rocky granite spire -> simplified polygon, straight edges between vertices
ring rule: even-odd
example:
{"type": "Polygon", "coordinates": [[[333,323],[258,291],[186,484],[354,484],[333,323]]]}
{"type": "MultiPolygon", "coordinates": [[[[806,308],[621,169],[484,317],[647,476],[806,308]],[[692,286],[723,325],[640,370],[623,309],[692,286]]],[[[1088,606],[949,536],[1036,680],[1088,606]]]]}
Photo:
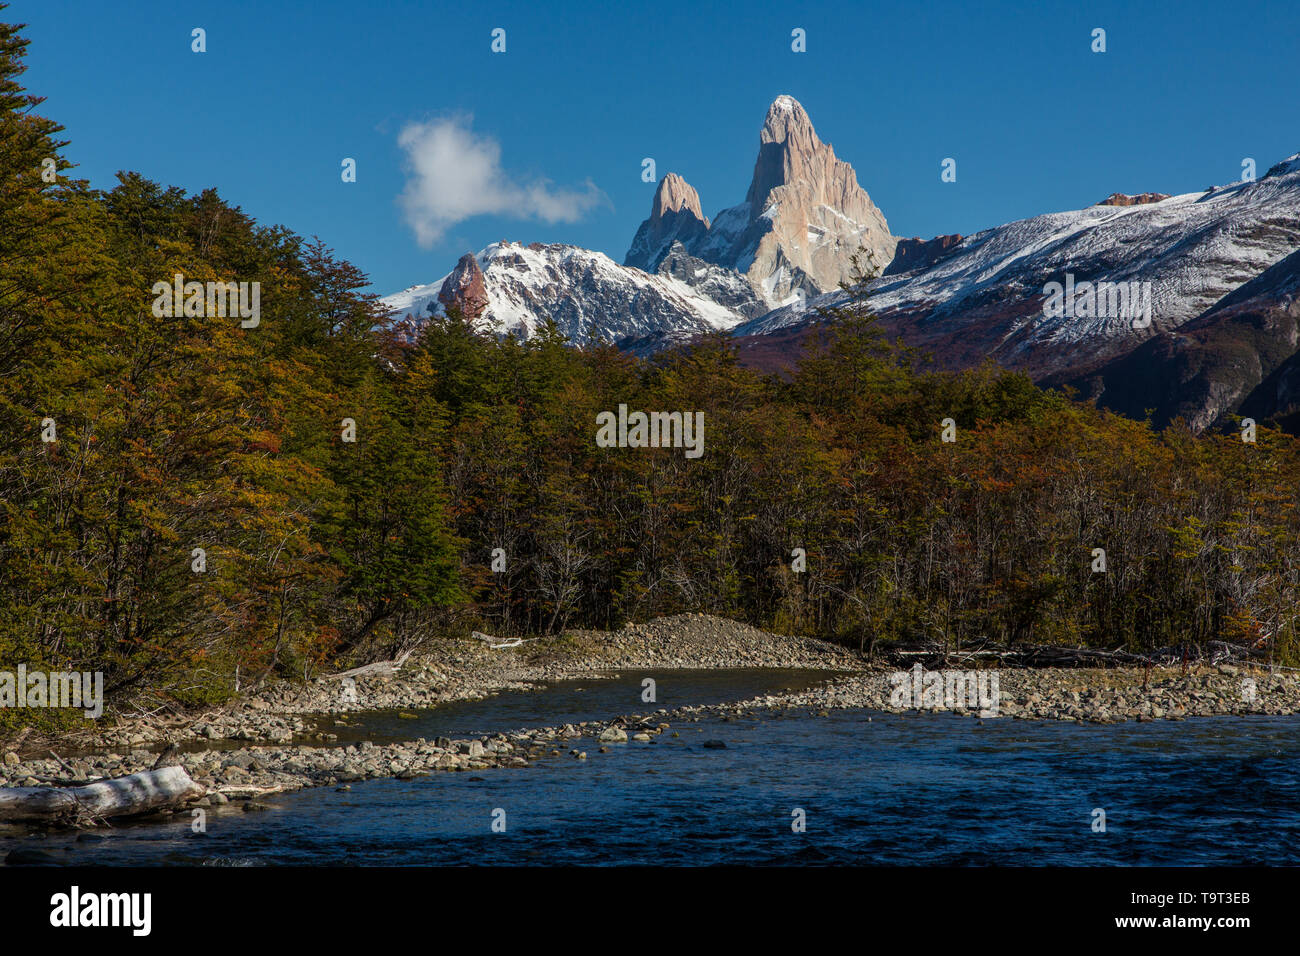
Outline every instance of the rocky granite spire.
{"type": "Polygon", "coordinates": [[[808,292],[832,290],[851,275],[850,257],[861,245],[870,250],[881,270],[892,260],[897,241],[890,234],[885,218],[858,183],[854,168],[837,158],[831,145],[820,141],[805,109],[793,97],[782,95],[770,105],[760,135],[760,147],[746,201],[749,225],[735,246],[739,265],[750,255],[754,258],[746,270],[752,282],[764,283],[778,299],[800,286],[808,292]],[[788,279],[778,274],[784,265],[788,279]]]}
{"type": "Polygon", "coordinates": [[[655,271],[675,240],[686,246],[707,233],[710,223],[703,215],[698,194],[684,179],[671,171],[661,179],[656,190],[650,215],[640,226],[624,261],[624,265],[631,266],[650,272],[655,271]]]}
{"type": "Polygon", "coordinates": [[[762,299],[774,306],[787,302],[800,290],[810,296],[835,289],[851,275],[851,256],[863,246],[870,251],[878,268],[883,270],[892,260],[897,241],[890,233],[884,217],[858,183],[853,167],[836,157],[833,148],[819,139],[807,113],[793,97],[782,95],[771,104],[759,135],[759,151],[745,202],[722,211],[706,229],[695,225],[693,237],[680,239],[690,255],[742,272],[762,299]]]}

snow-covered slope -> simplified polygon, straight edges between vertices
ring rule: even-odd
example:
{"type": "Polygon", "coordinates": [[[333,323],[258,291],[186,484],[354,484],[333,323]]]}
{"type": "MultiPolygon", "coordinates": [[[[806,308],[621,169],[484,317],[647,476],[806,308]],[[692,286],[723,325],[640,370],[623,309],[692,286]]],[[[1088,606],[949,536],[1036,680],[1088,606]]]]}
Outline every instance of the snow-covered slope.
{"type": "MultiPolygon", "coordinates": [[[[1101,205],[1022,220],[969,236],[934,265],[879,280],[871,305],[910,340],[931,350],[940,364],[960,368],[987,355],[1041,377],[1084,370],[1133,349],[1152,336],[1181,327],[1300,246],[1300,154],[1274,166],[1262,179],[1130,206],[1101,205]],[[1139,328],[1126,316],[1046,316],[1044,287],[1050,282],[1065,283],[1069,275],[1077,282],[1149,283],[1152,308],[1150,328],[1139,328]]],[[[767,334],[809,322],[809,315],[788,307],[736,327],[735,335],[767,334]]],[[[808,302],[809,309],[841,297],[834,294],[808,302]]]]}
{"type": "Polygon", "coordinates": [[[563,244],[522,244],[505,241],[488,246],[475,256],[465,256],[454,271],[432,283],[414,286],[380,300],[395,319],[412,318],[418,322],[445,314],[446,306],[454,302],[477,329],[497,334],[533,335],[549,316],[574,344],[582,345],[600,340],[618,343],[653,341],[668,332],[680,336],[731,328],[762,308],[739,274],[700,262],[687,264],[667,258],[656,275],[618,264],[601,253],[563,244]]]}
{"type": "Polygon", "coordinates": [[[1082,396],[1123,414],[1143,418],[1152,409],[1152,421],[1159,427],[1180,416],[1195,430],[1231,426],[1237,415],[1281,424],[1296,433],[1300,429],[1300,253],[1295,252],[1223,298],[1210,309],[1175,332],[1158,335],[1092,373],[1063,380],[1082,396]]]}

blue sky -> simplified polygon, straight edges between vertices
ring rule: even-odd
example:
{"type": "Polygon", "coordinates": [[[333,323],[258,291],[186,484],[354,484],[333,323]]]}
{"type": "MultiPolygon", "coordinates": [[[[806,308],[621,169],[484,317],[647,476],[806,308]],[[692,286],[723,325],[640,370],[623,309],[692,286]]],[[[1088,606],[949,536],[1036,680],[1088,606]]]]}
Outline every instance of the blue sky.
{"type": "Polygon", "coordinates": [[[676,171],[697,188],[706,216],[745,198],[766,106],[781,92],[801,100],[823,139],[851,164],[897,236],[968,233],[1018,218],[1091,204],[1114,192],[1185,192],[1239,179],[1243,157],[1255,157],[1260,171],[1300,149],[1300,100],[1295,93],[1295,65],[1300,56],[1300,5],[1293,2],[939,3],[431,3],[349,0],[274,3],[18,0],[0,16],[29,24],[28,88],[48,98],[42,112],[66,126],[67,156],[93,185],[108,188],[120,168],[193,191],[212,186],[259,221],[318,236],[372,276],[375,291],[390,292],[443,275],[461,253],[500,239],[575,243],[621,260],[655,190],[641,179],[642,158],[654,157],[659,174],[676,171]],[[414,149],[441,129],[441,155],[491,165],[492,149],[499,149],[499,169],[488,200],[457,188],[436,197],[442,218],[421,244],[399,200],[411,174],[400,134],[413,126],[414,149]],[[340,181],[342,158],[357,159],[357,183],[340,181]],[[191,53],[191,29],[206,30],[207,53],[191,53]],[[791,52],[791,30],[806,30],[807,53],[791,52]],[[941,182],[940,163],[957,159],[957,182],[941,182]],[[1091,52],[1091,32],[1106,29],[1107,53],[1091,52]],[[506,30],[506,53],[491,53],[491,31],[506,30]],[[449,199],[465,198],[466,219],[445,208],[449,199]]]}

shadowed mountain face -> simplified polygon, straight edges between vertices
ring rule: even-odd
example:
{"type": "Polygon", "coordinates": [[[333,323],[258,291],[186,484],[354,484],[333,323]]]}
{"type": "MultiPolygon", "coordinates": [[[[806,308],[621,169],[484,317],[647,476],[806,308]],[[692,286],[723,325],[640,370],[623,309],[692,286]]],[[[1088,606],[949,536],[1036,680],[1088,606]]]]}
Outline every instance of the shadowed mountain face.
{"type": "Polygon", "coordinates": [[[1300,422],[1300,284],[1300,250],[1222,298],[1216,305],[1177,331],[1159,335],[1092,374],[1063,381],[1099,404],[1131,417],[1142,418],[1149,414],[1158,427],[1182,417],[1195,430],[1230,426],[1237,415],[1276,423],[1294,431],[1300,422]]]}
{"type": "Polygon", "coordinates": [[[930,267],[957,251],[963,237],[955,234],[936,237],[930,240],[923,240],[919,238],[902,239],[898,241],[893,259],[882,272],[883,277],[921,271],[930,267]]]}

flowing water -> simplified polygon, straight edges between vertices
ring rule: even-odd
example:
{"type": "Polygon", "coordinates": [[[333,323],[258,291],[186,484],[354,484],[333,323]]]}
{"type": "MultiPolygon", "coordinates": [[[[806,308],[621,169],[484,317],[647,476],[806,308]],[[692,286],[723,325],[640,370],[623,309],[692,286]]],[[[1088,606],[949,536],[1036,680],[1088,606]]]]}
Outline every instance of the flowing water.
{"type": "MultiPolygon", "coordinates": [[[[653,742],[611,745],[604,755],[595,740],[557,742],[564,756],[544,758],[529,768],[437,773],[410,781],[378,780],[269,798],[270,811],[208,813],[206,834],[194,834],[184,814],[171,823],[123,825],[111,830],[0,839],[0,855],[17,846],[42,851],[55,861],[79,864],[263,865],[592,864],[1300,865],[1300,717],[1213,718],[1104,725],[976,719],[951,715],[833,711],[826,717],[792,713],[677,723],[653,742]],[[1105,832],[1094,832],[1097,809],[1105,811],[1105,832]],[[583,762],[566,753],[576,745],[589,754],[583,762]]],[[[374,713],[334,731],[373,739],[468,735],[648,711],[640,701],[642,673],[613,680],[562,682],[533,693],[509,694],[417,713],[415,720],[374,713]]],[[[659,706],[720,701],[810,684],[823,675],[794,672],[735,671],[658,674],[659,706]]]]}

